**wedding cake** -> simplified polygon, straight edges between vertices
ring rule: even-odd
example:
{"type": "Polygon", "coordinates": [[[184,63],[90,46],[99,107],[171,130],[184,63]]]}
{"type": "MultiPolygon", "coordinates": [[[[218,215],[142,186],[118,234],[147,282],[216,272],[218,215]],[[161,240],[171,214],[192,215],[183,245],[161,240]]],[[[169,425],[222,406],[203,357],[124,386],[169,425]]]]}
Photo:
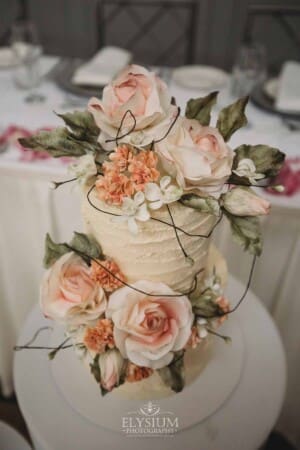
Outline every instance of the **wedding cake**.
{"type": "Polygon", "coordinates": [[[261,253],[262,243],[257,216],[269,213],[269,204],[249,186],[268,185],[281,168],[285,156],[279,150],[263,145],[242,145],[233,151],[228,144],[231,135],[246,123],[245,110],[248,98],[240,99],[220,111],[216,125],[211,125],[211,111],[217,99],[217,92],[189,101],[183,116],[163,81],[143,67],[132,65],[126,69],[104,89],[102,99],[91,98],[86,111],[60,115],[67,127],[42,132],[22,140],[22,145],[35,150],[45,149],[54,157],[76,157],[70,165],[72,179],[55,183],[55,187],[67,182],[78,182],[81,190],[85,233],[75,232],[69,243],[56,243],[47,235],[44,263],[47,269],[41,286],[41,306],[45,316],[65,326],[66,340],[51,352],[50,357],[72,344],[78,355],[87,366],[103,394],[115,390],[115,394],[137,398],[161,398],[180,391],[197,377],[211,358],[210,350],[216,336],[228,339],[215,331],[234,310],[224,295],[227,274],[225,261],[211,244],[212,233],[223,217],[229,219],[235,240],[255,257],[261,253]]]}

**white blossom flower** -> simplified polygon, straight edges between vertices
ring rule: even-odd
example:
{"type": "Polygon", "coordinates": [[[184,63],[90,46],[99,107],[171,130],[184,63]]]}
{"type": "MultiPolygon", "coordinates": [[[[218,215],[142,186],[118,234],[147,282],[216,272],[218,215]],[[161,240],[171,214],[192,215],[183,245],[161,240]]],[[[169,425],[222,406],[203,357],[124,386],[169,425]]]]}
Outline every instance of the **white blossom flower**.
{"type": "Polygon", "coordinates": [[[150,219],[150,215],[145,202],[145,197],[144,193],[140,191],[136,193],[133,199],[129,197],[125,197],[123,201],[122,208],[122,215],[113,218],[112,221],[120,223],[121,222],[127,222],[128,224],[129,231],[134,234],[138,234],[138,228],[136,220],[144,222],[150,219]]]}
{"type": "Polygon", "coordinates": [[[204,285],[205,289],[210,289],[217,295],[221,295],[223,291],[223,290],[218,278],[215,274],[212,274],[212,275],[206,278],[205,281],[204,285]]]}
{"type": "Polygon", "coordinates": [[[202,318],[198,318],[197,321],[197,329],[199,338],[203,339],[207,338],[208,334],[207,328],[208,322],[206,319],[202,318]]]}
{"type": "Polygon", "coordinates": [[[163,176],[160,181],[160,185],[151,182],[146,184],[145,189],[145,195],[146,199],[150,202],[148,206],[152,209],[157,209],[161,208],[165,204],[172,203],[180,199],[184,191],[179,187],[175,185],[170,184],[171,182],[171,176],[163,176]]]}
{"type": "Polygon", "coordinates": [[[97,174],[97,168],[95,163],[94,156],[91,154],[87,154],[78,158],[75,162],[70,164],[68,168],[69,172],[77,178],[80,183],[85,184],[89,179],[97,174]]]}
{"type": "Polygon", "coordinates": [[[237,176],[242,177],[247,177],[251,184],[257,184],[257,180],[259,180],[265,178],[265,175],[261,173],[256,173],[256,167],[253,161],[249,158],[243,158],[245,159],[240,160],[236,169],[231,172],[235,173],[237,176]]]}

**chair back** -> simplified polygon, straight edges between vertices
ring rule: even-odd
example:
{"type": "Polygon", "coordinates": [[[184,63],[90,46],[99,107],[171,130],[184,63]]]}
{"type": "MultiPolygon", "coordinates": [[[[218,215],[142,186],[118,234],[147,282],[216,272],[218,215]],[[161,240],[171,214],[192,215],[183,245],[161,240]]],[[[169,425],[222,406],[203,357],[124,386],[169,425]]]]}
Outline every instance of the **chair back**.
{"type": "Polygon", "coordinates": [[[120,46],[129,50],[134,54],[134,60],[142,64],[155,65],[177,66],[183,64],[192,64],[194,60],[194,51],[197,16],[197,0],[170,1],[146,0],[141,1],[135,0],[102,0],[99,4],[99,44],[120,46]]]}
{"type": "Polygon", "coordinates": [[[281,64],[283,60],[290,59],[300,59],[300,6],[294,6],[260,5],[252,5],[248,7],[247,18],[245,26],[243,40],[247,43],[255,41],[259,41],[266,46],[269,61],[274,68],[278,68],[281,64]]]}

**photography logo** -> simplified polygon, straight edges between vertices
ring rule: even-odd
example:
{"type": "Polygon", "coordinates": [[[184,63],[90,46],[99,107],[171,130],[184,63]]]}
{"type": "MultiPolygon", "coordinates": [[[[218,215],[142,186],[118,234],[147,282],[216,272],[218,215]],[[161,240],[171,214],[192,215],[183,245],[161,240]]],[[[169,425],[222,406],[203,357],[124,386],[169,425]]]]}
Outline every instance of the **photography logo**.
{"type": "Polygon", "coordinates": [[[128,412],[122,419],[121,430],[128,436],[147,436],[147,437],[151,436],[155,437],[160,436],[174,436],[178,430],[179,426],[179,420],[172,412],[166,411],[162,411],[159,405],[150,401],[143,405],[136,411],[128,412]]]}

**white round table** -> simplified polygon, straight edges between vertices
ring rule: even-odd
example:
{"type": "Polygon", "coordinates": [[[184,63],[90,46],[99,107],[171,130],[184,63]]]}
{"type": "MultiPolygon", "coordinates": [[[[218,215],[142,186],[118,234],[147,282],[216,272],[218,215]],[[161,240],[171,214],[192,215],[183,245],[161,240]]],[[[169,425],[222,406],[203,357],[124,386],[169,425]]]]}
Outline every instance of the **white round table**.
{"type": "MultiPolygon", "coordinates": [[[[95,425],[82,417],[72,409],[62,396],[54,381],[46,350],[29,350],[17,352],[15,356],[14,377],[17,398],[30,432],[36,450],[109,450],[130,449],[149,450],[155,448],[178,450],[184,448],[191,450],[256,450],[263,444],[276,422],[282,406],[286,382],[286,371],[284,351],[278,333],[270,316],[259,300],[250,291],[244,302],[235,313],[245,336],[245,361],[240,381],[227,401],[213,414],[198,425],[179,432],[172,438],[142,437],[129,438],[120,433],[110,431],[95,425]]],[[[20,345],[28,341],[39,327],[49,324],[36,307],[29,316],[19,338],[20,345]]],[[[239,298],[244,288],[243,284],[230,277],[228,295],[232,299],[232,303],[239,298]]],[[[38,345],[49,345],[49,334],[46,332],[38,337],[38,345]]],[[[188,408],[188,404],[182,406],[188,408]]]]}

